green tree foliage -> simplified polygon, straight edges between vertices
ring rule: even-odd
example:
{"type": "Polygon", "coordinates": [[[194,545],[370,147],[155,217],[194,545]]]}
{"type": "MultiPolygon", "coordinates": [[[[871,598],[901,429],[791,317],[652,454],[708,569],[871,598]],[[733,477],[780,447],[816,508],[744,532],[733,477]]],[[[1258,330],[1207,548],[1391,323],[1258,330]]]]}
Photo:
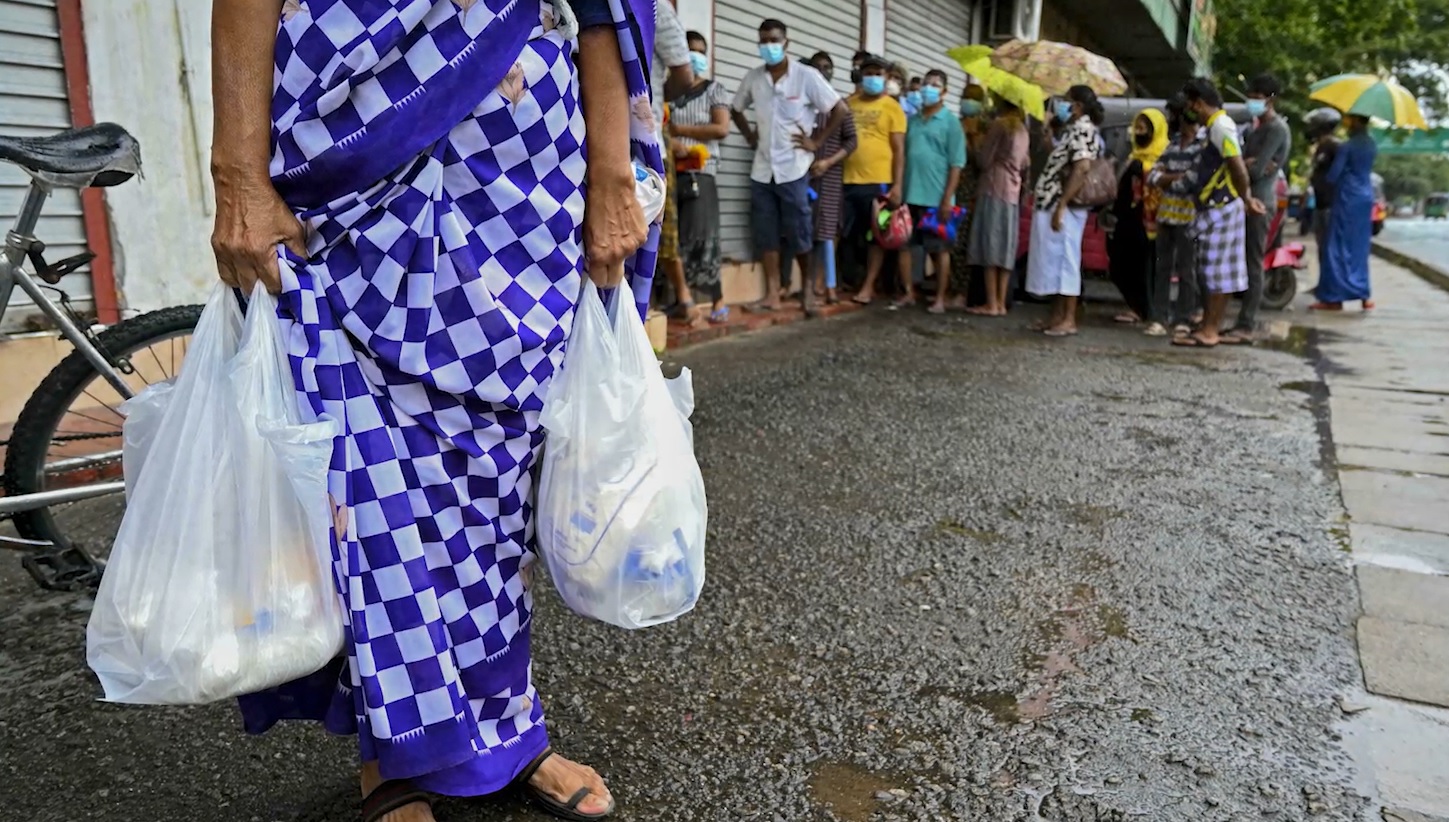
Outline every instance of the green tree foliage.
{"type": "Polygon", "coordinates": [[[1289,116],[1308,111],[1307,90],[1313,82],[1336,74],[1353,72],[1392,73],[1431,107],[1442,110],[1447,90],[1442,87],[1440,67],[1449,67],[1449,0],[1216,0],[1216,14],[1218,22],[1213,61],[1224,85],[1238,87],[1259,72],[1272,71],[1284,82],[1285,94],[1280,106],[1289,116]]]}
{"type": "Polygon", "coordinates": [[[1409,200],[1417,201],[1433,193],[1449,192],[1449,158],[1429,155],[1381,156],[1375,164],[1375,169],[1384,179],[1384,194],[1393,203],[1409,200]]]}

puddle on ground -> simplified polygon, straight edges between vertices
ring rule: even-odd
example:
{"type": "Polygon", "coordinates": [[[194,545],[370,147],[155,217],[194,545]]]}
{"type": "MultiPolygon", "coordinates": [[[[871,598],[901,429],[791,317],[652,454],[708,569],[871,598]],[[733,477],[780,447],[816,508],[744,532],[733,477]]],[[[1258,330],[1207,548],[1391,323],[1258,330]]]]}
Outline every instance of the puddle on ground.
{"type": "Polygon", "coordinates": [[[1278,388],[1283,391],[1294,391],[1315,396],[1321,384],[1315,381],[1300,380],[1281,383],[1278,388]]]}
{"type": "Polygon", "coordinates": [[[1097,614],[1101,624],[1102,631],[1106,637],[1120,639],[1131,639],[1126,615],[1120,608],[1102,603],[1098,608],[1097,614]]]}
{"type": "Polygon", "coordinates": [[[1016,724],[1021,721],[1017,696],[1009,691],[991,690],[966,691],[935,685],[929,685],[918,689],[917,694],[920,698],[945,697],[982,710],[989,715],[998,723],[1004,725],[1016,724]]]}
{"type": "Polygon", "coordinates": [[[903,787],[888,776],[853,764],[831,761],[823,761],[815,764],[808,786],[813,800],[830,811],[832,815],[843,822],[867,822],[882,804],[876,795],[903,787]]]}
{"type": "Polygon", "coordinates": [[[967,537],[985,545],[990,545],[998,543],[1004,538],[996,531],[971,528],[955,520],[941,520],[936,523],[935,531],[940,534],[967,537]]]}
{"type": "Polygon", "coordinates": [[[1266,349],[1284,352],[1307,358],[1310,354],[1314,329],[1304,326],[1291,326],[1281,338],[1275,336],[1260,340],[1258,346],[1266,349]]]}

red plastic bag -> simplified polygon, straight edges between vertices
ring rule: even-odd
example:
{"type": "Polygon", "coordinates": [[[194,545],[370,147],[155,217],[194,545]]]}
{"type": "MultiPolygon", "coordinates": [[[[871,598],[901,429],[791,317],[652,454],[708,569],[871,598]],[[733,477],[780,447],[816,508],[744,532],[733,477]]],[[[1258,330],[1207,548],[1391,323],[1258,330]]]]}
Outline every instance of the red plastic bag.
{"type": "Polygon", "coordinates": [[[894,250],[904,247],[911,235],[914,228],[911,217],[909,206],[903,204],[892,209],[885,198],[877,198],[874,203],[873,218],[875,241],[885,250],[894,250]]]}

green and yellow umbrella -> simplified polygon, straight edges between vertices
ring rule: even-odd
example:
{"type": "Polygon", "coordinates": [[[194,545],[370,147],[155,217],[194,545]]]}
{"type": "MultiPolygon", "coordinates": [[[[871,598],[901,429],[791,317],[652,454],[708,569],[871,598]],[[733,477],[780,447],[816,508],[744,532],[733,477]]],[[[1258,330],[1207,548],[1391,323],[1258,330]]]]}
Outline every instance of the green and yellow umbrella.
{"type": "Polygon", "coordinates": [[[1343,74],[1314,83],[1311,88],[1310,99],[1328,104],[1346,114],[1363,116],[1387,122],[1398,127],[1424,129],[1428,126],[1413,94],[1392,81],[1372,74],[1343,74]]]}
{"type": "Polygon", "coordinates": [[[993,65],[990,60],[992,49],[986,46],[966,45],[947,50],[947,55],[958,62],[962,69],[975,78],[983,87],[1020,108],[1026,115],[1045,121],[1045,93],[1042,88],[993,65]]]}

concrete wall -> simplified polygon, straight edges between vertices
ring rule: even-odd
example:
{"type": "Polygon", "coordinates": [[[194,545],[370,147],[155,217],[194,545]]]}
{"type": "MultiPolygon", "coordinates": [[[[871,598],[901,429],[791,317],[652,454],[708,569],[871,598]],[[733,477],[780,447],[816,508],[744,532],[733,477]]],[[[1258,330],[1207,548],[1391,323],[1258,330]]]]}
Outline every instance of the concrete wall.
{"type": "Polygon", "coordinates": [[[210,3],[203,0],[104,0],[82,3],[93,107],[97,121],[115,121],[130,130],[141,143],[145,178],[106,191],[113,232],[117,281],[124,307],[143,311],[171,305],[202,301],[216,274],[209,243],[214,202],[208,167],[211,136],[211,104],[209,50],[210,3]]]}

